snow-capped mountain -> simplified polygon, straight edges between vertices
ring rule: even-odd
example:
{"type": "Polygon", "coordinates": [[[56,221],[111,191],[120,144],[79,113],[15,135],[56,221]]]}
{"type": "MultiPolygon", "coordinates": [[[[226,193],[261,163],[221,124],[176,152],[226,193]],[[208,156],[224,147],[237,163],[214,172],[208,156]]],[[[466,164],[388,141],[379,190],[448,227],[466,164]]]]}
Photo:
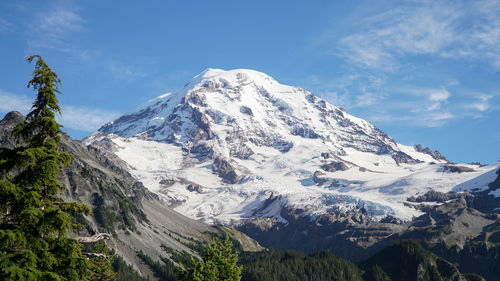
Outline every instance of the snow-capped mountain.
{"type": "Polygon", "coordinates": [[[473,165],[450,165],[439,152],[418,146],[407,146],[398,143],[370,123],[354,116],[301,88],[283,85],[264,73],[242,69],[228,71],[207,69],[178,91],[159,96],[133,112],[105,125],[84,140],[86,144],[98,147],[123,165],[149,189],[161,195],[179,212],[192,218],[227,223],[236,222],[244,218],[268,217],[287,223],[280,214],[283,207],[299,208],[312,217],[331,212],[346,212],[358,208],[377,220],[391,215],[406,221],[421,213],[405,199],[434,190],[442,192],[468,190],[484,190],[495,178],[499,163],[487,166],[473,165]]]}

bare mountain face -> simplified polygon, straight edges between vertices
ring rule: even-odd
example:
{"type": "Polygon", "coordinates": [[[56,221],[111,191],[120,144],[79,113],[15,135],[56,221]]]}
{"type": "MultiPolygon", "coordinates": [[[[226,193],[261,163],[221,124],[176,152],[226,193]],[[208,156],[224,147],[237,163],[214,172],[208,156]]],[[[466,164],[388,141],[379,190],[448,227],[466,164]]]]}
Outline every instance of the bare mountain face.
{"type": "MultiPolygon", "coordinates": [[[[351,257],[367,248],[390,240],[391,235],[416,227],[411,220],[428,214],[433,207],[446,203],[429,199],[432,191],[438,194],[467,191],[471,194],[483,194],[490,199],[499,197],[498,191],[493,190],[487,185],[495,180],[500,163],[485,166],[473,164],[450,164],[440,153],[421,146],[407,146],[398,143],[369,122],[356,117],[301,88],[283,85],[265,74],[250,70],[226,70],[208,69],[196,77],[180,90],[157,97],[135,111],[107,124],[85,139],[84,143],[103,152],[119,166],[127,168],[134,177],[183,215],[209,223],[221,223],[234,226],[260,241],[265,246],[284,248],[299,248],[307,251],[329,249],[338,254],[351,257]]],[[[471,212],[482,219],[471,227],[476,236],[480,227],[489,224],[492,218],[471,212]]],[[[489,211],[495,210],[498,200],[481,200],[489,211]]],[[[421,219],[431,227],[436,221],[421,219]]],[[[466,238],[460,237],[460,244],[466,238]]]]}

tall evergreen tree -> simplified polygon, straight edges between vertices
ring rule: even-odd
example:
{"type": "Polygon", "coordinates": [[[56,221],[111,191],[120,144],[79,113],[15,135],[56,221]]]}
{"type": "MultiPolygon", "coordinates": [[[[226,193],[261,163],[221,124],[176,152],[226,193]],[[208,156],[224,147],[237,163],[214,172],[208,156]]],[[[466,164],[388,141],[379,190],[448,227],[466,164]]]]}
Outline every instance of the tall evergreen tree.
{"type": "Polygon", "coordinates": [[[179,280],[184,281],[241,281],[241,273],[242,267],[237,265],[238,258],[238,254],[232,252],[232,243],[226,238],[224,243],[218,240],[211,243],[206,250],[201,260],[197,261],[191,260],[191,265],[185,270],[181,265],[178,269],[177,276],[179,280]]]}
{"type": "Polygon", "coordinates": [[[61,113],[56,94],[61,81],[38,54],[26,58],[29,63],[36,60],[35,69],[27,86],[37,91],[37,97],[25,121],[16,127],[12,135],[18,140],[14,149],[0,148],[0,280],[86,280],[91,273],[89,269],[90,262],[82,255],[81,246],[77,240],[68,237],[67,233],[74,230],[76,225],[72,223],[68,212],[89,214],[90,210],[87,206],[78,203],[61,201],[58,195],[65,187],[58,183],[57,178],[61,168],[69,164],[71,156],[58,150],[61,139],[60,132],[61,125],[56,122],[55,113],[61,113]]]}

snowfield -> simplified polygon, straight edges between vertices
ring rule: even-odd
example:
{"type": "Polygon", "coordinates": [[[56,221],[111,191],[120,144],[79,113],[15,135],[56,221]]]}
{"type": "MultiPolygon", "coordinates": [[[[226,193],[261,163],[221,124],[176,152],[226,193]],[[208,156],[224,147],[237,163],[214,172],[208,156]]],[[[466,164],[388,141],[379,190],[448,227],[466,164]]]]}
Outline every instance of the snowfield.
{"type": "Polygon", "coordinates": [[[495,179],[500,163],[484,166],[460,164],[460,166],[470,168],[468,172],[450,172],[445,159],[429,153],[419,152],[415,147],[399,144],[368,122],[353,116],[300,88],[280,84],[264,73],[241,69],[228,71],[208,69],[196,77],[181,90],[160,96],[135,111],[107,124],[83,141],[88,145],[98,146],[105,139],[113,144],[112,152],[125,162],[133,176],[151,190],[159,194],[177,211],[189,217],[211,223],[216,222],[230,224],[243,218],[273,217],[286,224],[280,213],[283,206],[291,206],[305,209],[311,217],[330,212],[342,212],[363,208],[377,220],[389,215],[405,220],[420,215],[419,211],[405,203],[408,197],[423,194],[430,190],[449,192],[484,190],[495,179]]]}

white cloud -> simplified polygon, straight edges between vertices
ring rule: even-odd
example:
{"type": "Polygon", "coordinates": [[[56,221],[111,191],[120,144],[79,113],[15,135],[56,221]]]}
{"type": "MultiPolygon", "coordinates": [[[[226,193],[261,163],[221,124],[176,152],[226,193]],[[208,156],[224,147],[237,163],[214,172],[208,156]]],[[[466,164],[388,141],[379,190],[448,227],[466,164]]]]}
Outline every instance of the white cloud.
{"type": "Polygon", "coordinates": [[[347,92],[340,94],[336,92],[326,92],[328,93],[323,93],[322,96],[326,98],[327,101],[336,106],[343,107],[349,107],[350,103],[349,95],[348,92],[347,92]]]}
{"type": "Polygon", "coordinates": [[[440,90],[433,90],[429,91],[429,100],[432,101],[445,101],[450,97],[450,93],[447,90],[443,89],[438,89],[440,90]]]}
{"type": "Polygon", "coordinates": [[[471,103],[471,108],[475,109],[475,110],[483,112],[484,111],[488,110],[489,108],[489,104],[481,103],[473,103],[472,105],[471,103]]]}
{"type": "Polygon", "coordinates": [[[409,126],[432,127],[439,127],[447,124],[451,121],[469,118],[484,118],[486,113],[490,113],[499,109],[493,100],[498,96],[492,94],[478,93],[469,93],[457,95],[455,104],[448,101],[452,95],[449,91],[443,88],[438,89],[412,88],[403,89],[399,88],[390,92],[389,98],[384,99],[382,106],[368,107],[363,108],[363,113],[365,118],[370,121],[388,124],[403,124],[409,126]],[[398,100],[394,99],[396,91],[399,96],[398,100]]]}
{"type": "Polygon", "coordinates": [[[428,112],[418,116],[418,118],[414,120],[415,125],[426,127],[440,127],[444,125],[450,120],[456,118],[456,116],[451,113],[447,111],[431,111],[433,112],[428,112]]]}
{"type": "Polygon", "coordinates": [[[437,127],[445,125],[451,120],[463,117],[463,114],[453,106],[448,105],[448,100],[452,95],[449,91],[443,88],[432,89],[415,87],[413,88],[403,88],[391,89],[383,95],[366,93],[356,97],[357,104],[364,109],[362,113],[369,121],[391,124],[403,124],[407,126],[430,127],[437,127]],[[365,103],[366,107],[362,107],[365,103]]]}
{"type": "Polygon", "coordinates": [[[374,43],[369,34],[356,34],[344,38],[340,41],[341,45],[345,46],[345,49],[342,50],[343,55],[353,62],[357,64],[365,66],[371,68],[379,68],[387,70],[392,70],[394,62],[390,54],[384,51],[382,47],[374,43]]]}
{"type": "Polygon", "coordinates": [[[128,65],[126,65],[122,63],[115,63],[117,62],[110,64],[109,69],[112,75],[115,79],[124,80],[133,80],[145,76],[145,73],[141,70],[139,68],[128,65]]]}
{"type": "Polygon", "coordinates": [[[417,2],[407,2],[399,7],[366,19],[362,23],[362,28],[357,32],[344,37],[339,40],[340,54],[351,62],[365,67],[391,71],[400,67],[399,60],[403,57],[417,55],[429,55],[448,58],[461,59],[477,59],[487,62],[496,68],[500,68],[500,16],[500,1],[484,1],[462,2],[423,1],[417,2]]]}
{"type": "Polygon", "coordinates": [[[437,122],[446,120],[451,119],[455,116],[454,115],[448,112],[435,112],[430,114],[429,113],[427,120],[429,120],[433,122],[437,122]]]}
{"type": "Polygon", "coordinates": [[[28,44],[31,49],[37,49],[41,48],[50,49],[56,49],[65,52],[69,52],[74,51],[75,48],[70,38],[73,33],[83,31],[85,21],[77,12],[77,8],[69,2],[65,2],[65,6],[52,4],[49,9],[40,12],[35,15],[33,22],[29,25],[28,44]]]}
{"type": "Polygon", "coordinates": [[[488,102],[493,96],[494,95],[480,94],[477,96],[477,100],[478,99],[482,102],[488,102]]]}
{"type": "Polygon", "coordinates": [[[473,51],[471,56],[483,58],[490,61],[496,69],[500,69],[500,17],[498,16],[500,13],[500,1],[494,0],[488,0],[484,1],[474,1],[479,15],[477,15],[478,21],[473,27],[472,38],[468,43],[468,49],[473,51]]]}
{"type": "Polygon", "coordinates": [[[437,53],[449,46],[456,39],[457,35],[454,29],[454,23],[460,11],[449,6],[445,7],[435,4],[427,5],[400,7],[364,20],[365,29],[360,32],[345,37],[340,40],[341,49],[345,57],[354,62],[372,68],[378,68],[392,71],[398,65],[395,57],[400,55],[431,54],[437,53]]]}
{"type": "Polygon", "coordinates": [[[468,104],[467,103],[466,107],[477,111],[482,112],[488,111],[491,107],[489,100],[493,97],[492,95],[480,94],[476,96],[476,101],[468,104]]]}
{"type": "Polygon", "coordinates": [[[378,8],[354,10],[347,18],[352,21],[347,24],[348,28],[335,27],[329,30],[316,42],[317,46],[335,46],[328,52],[346,60],[337,79],[327,79],[324,74],[309,77],[308,82],[317,93],[331,93],[326,95],[330,101],[343,104],[354,114],[372,121],[413,126],[440,127],[453,121],[468,118],[481,118],[500,108],[490,95],[478,94],[476,89],[467,89],[476,83],[473,87],[485,88],[492,92],[496,81],[482,83],[480,79],[470,72],[480,68],[490,73],[500,68],[500,0],[459,1],[416,1],[410,0],[399,2],[383,12],[378,8]],[[379,78],[371,82],[369,77],[379,78]],[[463,84],[455,77],[461,77],[463,84]],[[352,33],[345,33],[347,29],[352,33]],[[349,93],[343,95],[337,93],[349,93]]]}
{"type": "Polygon", "coordinates": [[[425,112],[417,114],[411,114],[399,115],[395,113],[384,112],[382,113],[377,113],[368,115],[368,120],[374,122],[384,123],[389,124],[403,124],[407,126],[432,127],[439,127],[445,125],[448,121],[458,117],[447,111],[435,111],[433,112],[425,112]]]}
{"type": "MultiPolygon", "coordinates": [[[[107,122],[117,118],[120,114],[116,112],[95,108],[71,106],[72,105],[61,105],[61,109],[62,115],[56,115],[56,118],[64,127],[89,132],[94,131],[107,122]]],[[[14,110],[20,112],[25,115],[30,111],[34,97],[28,97],[27,95],[15,94],[0,90],[0,112],[6,113],[14,110]]]]}
{"type": "Polygon", "coordinates": [[[421,113],[435,111],[441,111],[444,105],[448,103],[448,100],[451,96],[450,92],[443,88],[437,89],[420,88],[406,88],[398,90],[401,96],[406,96],[406,103],[414,106],[410,111],[413,113],[421,113]],[[411,96],[416,97],[412,99],[411,96]]]}
{"type": "Polygon", "coordinates": [[[426,106],[427,111],[432,111],[439,110],[441,109],[443,104],[447,102],[448,98],[452,95],[445,89],[432,89],[434,90],[429,90],[426,94],[428,95],[428,99],[427,108],[426,106]]]}
{"type": "Polygon", "coordinates": [[[379,96],[373,93],[366,93],[356,97],[356,101],[355,106],[360,107],[364,107],[373,105],[377,103],[380,98],[379,96]]]}
{"type": "Polygon", "coordinates": [[[119,113],[95,108],[91,108],[70,106],[62,106],[62,115],[57,118],[63,126],[68,128],[75,129],[88,132],[95,131],[104,124],[116,118],[120,115],[119,113]]]}
{"type": "Polygon", "coordinates": [[[33,100],[27,96],[23,95],[10,93],[0,90],[0,112],[9,112],[14,110],[22,113],[23,114],[27,114],[30,109],[32,105],[33,100]]]}
{"type": "Polygon", "coordinates": [[[45,32],[45,34],[55,38],[62,37],[69,32],[74,31],[80,31],[83,27],[83,19],[77,14],[73,11],[66,9],[62,8],[58,8],[48,13],[38,14],[38,30],[45,32]]]}
{"type": "Polygon", "coordinates": [[[13,24],[8,21],[2,18],[0,18],[0,32],[4,32],[11,31],[12,25],[13,24]]]}

